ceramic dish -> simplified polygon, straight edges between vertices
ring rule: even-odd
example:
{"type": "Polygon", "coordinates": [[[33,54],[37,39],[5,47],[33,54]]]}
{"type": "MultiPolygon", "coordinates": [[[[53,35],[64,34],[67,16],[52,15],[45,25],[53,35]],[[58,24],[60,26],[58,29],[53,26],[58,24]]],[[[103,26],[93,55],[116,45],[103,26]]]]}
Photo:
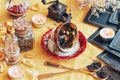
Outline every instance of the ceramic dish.
{"type": "MultiPolygon", "coordinates": [[[[109,47],[109,46],[111,42],[112,41],[107,41],[107,42],[102,40],[100,37],[99,32],[101,29],[100,27],[96,32],[95,32],[87,39],[88,41],[89,42],[97,46],[102,48],[103,49],[104,49],[117,56],[120,57],[120,52],[116,50],[109,47]]],[[[118,31],[119,30],[115,30],[116,34],[118,31]]],[[[116,35],[115,36],[116,38],[116,35]]]]}
{"type": "Polygon", "coordinates": [[[119,25],[120,23],[120,10],[118,8],[116,11],[112,12],[112,13],[108,21],[108,22],[112,24],[119,25]]]}
{"type": "Polygon", "coordinates": [[[114,38],[110,44],[109,47],[113,49],[118,51],[119,53],[120,51],[120,30],[119,30],[114,38]]]}
{"type": "Polygon", "coordinates": [[[110,66],[117,71],[119,71],[120,73],[120,61],[119,63],[120,59],[120,58],[109,52],[105,50],[106,51],[104,51],[97,56],[97,57],[106,63],[110,66]]]}
{"type": "Polygon", "coordinates": [[[71,55],[63,56],[56,55],[49,50],[48,45],[48,40],[50,37],[50,36],[52,29],[51,29],[45,33],[42,37],[41,41],[41,45],[46,54],[54,58],[59,59],[69,59],[74,58],[80,55],[81,54],[82,54],[86,47],[87,43],[85,36],[81,33],[83,32],[78,31],[79,37],[78,42],[79,40],[80,46],[77,52],[71,55]]]}
{"type": "Polygon", "coordinates": [[[84,20],[85,23],[86,21],[86,23],[94,25],[99,27],[103,27],[104,28],[109,26],[111,28],[115,28],[113,29],[119,28],[119,26],[114,24],[109,23],[108,21],[110,16],[111,16],[112,12],[108,10],[104,13],[100,14],[100,16],[101,17],[97,18],[93,15],[90,13],[92,13],[91,8],[90,10],[86,16],[84,20]]]}

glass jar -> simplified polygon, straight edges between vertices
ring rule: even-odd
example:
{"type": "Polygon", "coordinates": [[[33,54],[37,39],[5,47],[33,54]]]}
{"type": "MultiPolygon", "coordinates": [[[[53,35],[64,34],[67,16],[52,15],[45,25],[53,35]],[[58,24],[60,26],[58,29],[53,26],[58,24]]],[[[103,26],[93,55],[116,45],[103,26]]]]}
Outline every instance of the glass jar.
{"type": "Polygon", "coordinates": [[[4,42],[6,34],[6,30],[5,25],[4,27],[1,23],[0,25],[0,53],[3,53],[4,51],[4,42]]]}
{"type": "Polygon", "coordinates": [[[12,16],[17,18],[26,14],[27,10],[28,10],[29,4],[27,0],[7,0],[6,7],[7,10],[10,15],[12,15],[12,16]]]}
{"type": "Polygon", "coordinates": [[[19,36],[18,37],[18,42],[20,49],[21,52],[27,51],[33,49],[34,43],[34,35],[32,31],[33,30],[29,30],[24,36],[25,37],[19,36]]]}
{"type": "Polygon", "coordinates": [[[15,64],[19,61],[20,53],[20,49],[18,43],[18,38],[13,34],[8,34],[5,39],[5,48],[4,49],[6,57],[6,62],[9,64],[15,64]]]}
{"type": "Polygon", "coordinates": [[[19,18],[15,20],[14,21],[13,25],[15,29],[15,33],[18,38],[18,43],[20,47],[20,51],[22,52],[27,51],[33,49],[34,44],[33,46],[34,42],[34,35],[32,31],[32,26],[30,22],[30,21],[27,20],[22,17],[19,18]]]}

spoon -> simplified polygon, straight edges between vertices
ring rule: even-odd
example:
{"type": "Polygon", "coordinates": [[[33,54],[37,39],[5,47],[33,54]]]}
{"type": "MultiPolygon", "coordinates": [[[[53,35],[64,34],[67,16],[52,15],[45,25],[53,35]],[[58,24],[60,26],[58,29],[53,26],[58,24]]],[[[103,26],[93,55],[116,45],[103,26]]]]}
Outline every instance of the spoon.
{"type": "Polygon", "coordinates": [[[92,74],[89,72],[85,71],[82,69],[72,69],[74,70],[63,71],[65,72],[52,73],[44,74],[38,75],[38,80],[41,80],[47,78],[53,77],[57,75],[63,74],[71,72],[78,72],[78,71],[82,73],[85,73],[92,76],[97,80],[103,80],[105,79],[101,79],[97,77],[97,76],[92,74]]]}
{"type": "Polygon", "coordinates": [[[94,74],[96,73],[92,73],[88,71],[88,70],[84,68],[76,69],[71,68],[58,64],[50,62],[46,61],[48,62],[44,62],[46,63],[43,65],[56,68],[68,70],[68,71],[61,72],[55,73],[50,73],[46,74],[38,75],[38,80],[45,79],[45,78],[54,77],[54,76],[66,73],[71,72],[78,72],[85,73],[92,76],[93,77],[97,80],[103,80],[105,79],[101,79],[94,74]]]}
{"type": "Polygon", "coordinates": [[[41,80],[47,78],[53,77],[57,75],[64,74],[70,72],[72,72],[72,70],[67,71],[55,73],[51,73],[38,75],[38,80],[41,80]]]}
{"type": "MultiPolygon", "coordinates": [[[[91,72],[87,68],[73,69],[73,68],[71,68],[64,66],[60,64],[57,64],[52,62],[46,61],[45,64],[44,64],[45,66],[49,66],[49,67],[58,68],[58,69],[64,69],[69,71],[65,71],[65,74],[66,72],[81,72],[81,73],[86,73],[86,74],[90,75],[96,79],[98,80],[105,80],[106,78],[105,79],[102,79],[98,77],[95,72],[91,72]]],[[[60,73],[60,74],[63,74],[64,72],[63,73],[60,73]]],[[[59,74],[59,73],[58,73],[59,74]]]]}

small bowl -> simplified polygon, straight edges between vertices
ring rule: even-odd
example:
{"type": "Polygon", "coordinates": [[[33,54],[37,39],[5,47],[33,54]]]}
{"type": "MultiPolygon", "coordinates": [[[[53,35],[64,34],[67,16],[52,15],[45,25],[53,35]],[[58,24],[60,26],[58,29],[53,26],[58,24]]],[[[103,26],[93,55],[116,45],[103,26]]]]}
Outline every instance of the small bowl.
{"type": "Polygon", "coordinates": [[[51,35],[52,29],[50,29],[42,36],[41,40],[41,44],[42,48],[45,52],[46,56],[47,54],[48,56],[49,57],[60,60],[68,60],[76,57],[83,53],[85,50],[87,45],[87,41],[84,35],[81,31],[78,31],[78,37],[79,35],[78,39],[79,43],[80,43],[78,51],[75,53],[72,54],[74,55],[69,55],[68,52],[66,56],[66,54],[64,55],[57,55],[49,50],[48,45],[48,40],[49,40],[51,35]]]}
{"type": "Polygon", "coordinates": [[[11,5],[8,3],[7,2],[6,6],[8,14],[9,14],[14,18],[18,18],[26,15],[27,10],[28,12],[29,5],[28,4],[22,5],[23,4],[16,5],[12,4],[14,5],[11,5]]]}
{"type": "Polygon", "coordinates": [[[26,12],[20,14],[16,14],[8,11],[8,12],[12,17],[17,18],[21,17],[26,15],[26,12]]]}
{"type": "Polygon", "coordinates": [[[32,21],[33,25],[37,28],[41,27],[39,26],[46,23],[47,19],[45,15],[41,14],[35,14],[34,16],[33,14],[32,21]]]}
{"type": "Polygon", "coordinates": [[[115,31],[111,28],[104,28],[100,30],[99,34],[102,40],[105,41],[110,41],[114,38],[115,34],[115,31]]]}

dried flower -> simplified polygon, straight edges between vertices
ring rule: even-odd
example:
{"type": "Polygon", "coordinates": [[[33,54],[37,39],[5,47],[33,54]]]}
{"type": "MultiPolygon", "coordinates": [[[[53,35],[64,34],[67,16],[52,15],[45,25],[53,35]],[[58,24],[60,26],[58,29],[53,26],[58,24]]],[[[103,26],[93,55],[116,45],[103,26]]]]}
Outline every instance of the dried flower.
{"type": "Polygon", "coordinates": [[[89,6],[92,1],[93,0],[77,0],[78,3],[79,1],[79,9],[81,9],[89,6]]]}
{"type": "Polygon", "coordinates": [[[98,19],[100,15],[99,13],[103,13],[107,11],[107,9],[111,8],[113,12],[114,10],[115,12],[115,10],[120,8],[120,1],[118,0],[93,0],[93,2],[92,0],[93,4],[91,8],[92,12],[92,15],[96,16],[98,19]]]}
{"type": "Polygon", "coordinates": [[[79,8],[82,9],[87,7],[91,4],[92,5],[91,9],[92,11],[92,15],[96,16],[98,19],[100,15],[99,13],[104,13],[108,10],[107,9],[111,8],[113,12],[114,11],[117,9],[120,9],[120,0],[77,0],[79,3],[79,8]]]}

